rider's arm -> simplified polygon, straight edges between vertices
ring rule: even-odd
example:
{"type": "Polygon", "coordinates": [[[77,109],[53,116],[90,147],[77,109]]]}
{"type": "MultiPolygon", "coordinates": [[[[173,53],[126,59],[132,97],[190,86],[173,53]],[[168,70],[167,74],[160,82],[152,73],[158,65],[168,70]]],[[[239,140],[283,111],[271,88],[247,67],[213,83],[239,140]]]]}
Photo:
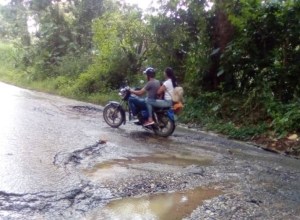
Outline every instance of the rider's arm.
{"type": "Polygon", "coordinates": [[[161,85],[163,86],[160,86],[159,90],[157,92],[158,95],[162,95],[166,90],[166,89],[165,85],[161,85]]]}
{"type": "Polygon", "coordinates": [[[141,96],[141,95],[145,94],[146,90],[143,88],[140,90],[130,90],[131,93],[137,95],[137,96],[141,96]]]}

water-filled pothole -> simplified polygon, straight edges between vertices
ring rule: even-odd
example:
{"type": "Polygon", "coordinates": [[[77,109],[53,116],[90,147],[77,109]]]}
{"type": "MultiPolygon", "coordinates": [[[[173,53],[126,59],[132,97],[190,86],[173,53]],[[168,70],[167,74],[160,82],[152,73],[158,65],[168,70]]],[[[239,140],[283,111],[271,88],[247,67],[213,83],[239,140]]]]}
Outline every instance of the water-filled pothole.
{"type": "Polygon", "coordinates": [[[179,166],[184,167],[192,165],[204,166],[208,166],[212,164],[212,158],[205,156],[201,157],[197,156],[197,157],[190,155],[186,154],[153,154],[153,155],[137,157],[128,157],[125,159],[116,159],[106,162],[95,165],[94,167],[88,170],[85,170],[89,173],[93,173],[98,171],[102,169],[110,169],[114,166],[116,165],[124,167],[129,167],[127,166],[134,164],[151,163],[166,164],[164,165],[179,166]]]}
{"type": "Polygon", "coordinates": [[[222,192],[218,190],[212,189],[195,188],[190,190],[183,191],[170,193],[154,194],[141,197],[137,198],[127,198],[110,202],[104,209],[97,211],[89,215],[87,219],[98,219],[100,215],[102,218],[101,219],[120,219],[124,220],[135,219],[143,219],[148,220],[153,219],[168,220],[173,219],[171,220],[181,219],[190,215],[198,206],[202,204],[204,200],[208,200],[221,194],[222,192]]]}
{"type": "Polygon", "coordinates": [[[132,177],[135,176],[143,175],[147,172],[154,172],[158,174],[165,172],[176,172],[183,168],[195,165],[196,167],[207,166],[211,165],[213,161],[209,156],[198,157],[187,154],[155,154],[151,155],[138,157],[130,157],[123,159],[116,159],[96,164],[92,167],[87,168],[82,170],[83,174],[87,176],[91,180],[95,182],[101,183],[105,183],[118,182],[119,180],[126,179],[130,176],[132,177]]]}

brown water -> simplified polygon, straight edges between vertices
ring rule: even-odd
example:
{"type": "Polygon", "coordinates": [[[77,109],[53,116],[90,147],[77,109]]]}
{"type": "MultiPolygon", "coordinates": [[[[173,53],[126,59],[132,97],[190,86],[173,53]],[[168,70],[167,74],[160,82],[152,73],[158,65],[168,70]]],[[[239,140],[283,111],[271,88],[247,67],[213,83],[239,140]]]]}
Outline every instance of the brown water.
{"type": "Polygon", "coordinates": [[[95,212],[87,217],[87,219],[92,220],[100,219],[129,220],[172,220],[178,220],[188,216],[200,205],[206,200],[210,199],[221,194],[221,191],[213,189],[194,188],[194,189],[178,192],[149,195],[145,196],[136,198],[127,198],[110,202],[105,208],[95,212]]]}
{"type": "Polygon", "coordinates": [[[138,157],[129,157],[125,159],[116,159],[106,162],[97,164],[91,168],[83,170],[83,172],[86,176],[95,181],[102,181],[111,180],[119,178],[126,177],[128,173],[133,171],[131,165],[152,163],[157,164],[185,167],[192,165],[207,166],[213,163],[211,157],[197,157],[187,154],[153,154],[153,155],[138,157]]]}
{"type": "Polygon", "coordinates": [[[197,157],[187,154],[153,154],[153,155],[137,157],[129,157],[126,159],[116,159],[106,162],[97,164],[93,168],[84,170],[89,174],[96,172],[100,170],[106,169],[110,169],[116,166],[128,167],[131,164],[153,163],[163,164],[175,166],[179,166],[184,167],[192,165],[198,165],[207,166],[211,164],[212,162],[212,158],[208,157],[201,157],[197,156],[197,157]]]}

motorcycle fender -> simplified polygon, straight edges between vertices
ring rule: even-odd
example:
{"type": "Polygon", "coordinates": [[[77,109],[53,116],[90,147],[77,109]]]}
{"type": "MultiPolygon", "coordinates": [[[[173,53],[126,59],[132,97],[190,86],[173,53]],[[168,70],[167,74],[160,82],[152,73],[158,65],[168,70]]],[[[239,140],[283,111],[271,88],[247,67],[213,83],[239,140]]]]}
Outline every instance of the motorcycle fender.
{"type": "Polygon", "coordinates": [[[126,122],[126,115],[125,111],[119,102],[115,101],[111,101],[107,104],[110,105],[112,105],[119,108],[123,117],[124,117],[124,122],[123,123],[125,126],[126,122]]]}

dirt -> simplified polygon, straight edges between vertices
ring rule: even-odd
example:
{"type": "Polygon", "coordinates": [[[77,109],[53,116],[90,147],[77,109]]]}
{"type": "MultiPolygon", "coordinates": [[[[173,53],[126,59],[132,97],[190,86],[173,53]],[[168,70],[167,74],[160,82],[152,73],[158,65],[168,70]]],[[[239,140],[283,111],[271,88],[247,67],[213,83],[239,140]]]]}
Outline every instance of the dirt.
{"type": "Polygon", "coordinates": [[[288,139],[288,137],[277,139],[270,137],[265,136],[261,136],[254,139],[253,138],[253,142],[257,144],[266,150],[272,151],[272,152],[284,154],[294,156],[298,158],[300,158],[300,141],[299,139],[293,140],[288,139]]]}

